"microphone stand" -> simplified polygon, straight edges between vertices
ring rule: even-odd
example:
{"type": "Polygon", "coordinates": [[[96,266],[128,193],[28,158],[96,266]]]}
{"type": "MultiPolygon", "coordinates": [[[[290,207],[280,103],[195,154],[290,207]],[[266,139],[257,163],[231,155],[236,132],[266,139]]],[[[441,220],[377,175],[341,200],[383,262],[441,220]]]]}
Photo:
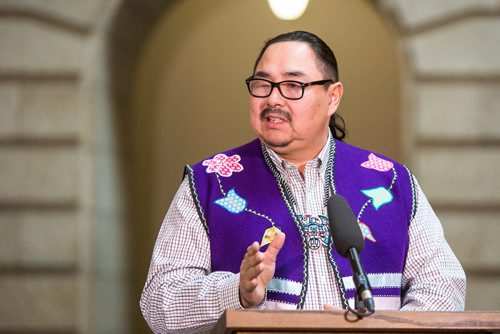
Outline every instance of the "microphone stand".
{"type": "Polygon", "coordinates": [[[364,272],[356,248],[353,247],[348,250],[348,257],[351,265],[353,269],[353,279],[355,286],[356,291],[355,298],[355,309],[361,311],[366,311],[369,313],[362,316],[365,316],[369,315],[375,312],[375,307],[373,299],[371,292],[371,287],[368,278],[364,272]]]}

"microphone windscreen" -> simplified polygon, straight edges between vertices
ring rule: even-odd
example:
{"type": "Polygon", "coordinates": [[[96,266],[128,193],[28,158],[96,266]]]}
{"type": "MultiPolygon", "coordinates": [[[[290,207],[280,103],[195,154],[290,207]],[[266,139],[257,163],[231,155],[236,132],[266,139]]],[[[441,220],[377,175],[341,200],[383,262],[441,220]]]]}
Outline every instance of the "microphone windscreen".
{"type": "Polygon", "coordinates": [[[359,254],[364,249],[365,243],[364,239],[359,226],[350,206],[343,196],[333,194],[328,201],[327,209],[328,213],[330,232],[335,248],[342,256],[347,257],[349,249],[355,247],[359,254]]]}

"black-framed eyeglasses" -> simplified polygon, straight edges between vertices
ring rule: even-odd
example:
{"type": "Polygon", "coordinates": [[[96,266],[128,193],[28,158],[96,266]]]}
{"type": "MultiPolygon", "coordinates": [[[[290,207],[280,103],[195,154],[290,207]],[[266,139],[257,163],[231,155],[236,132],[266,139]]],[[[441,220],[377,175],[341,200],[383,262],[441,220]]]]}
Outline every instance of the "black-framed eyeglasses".
{"type": "Polygon", "coordinates": [[[247,86],[250,94],[255,97],[262,98],[270,96],[274,88],[277,87],[281,95],[285,98],[291,100],[297,100],[302,98],[304,94],[305,87],[316,85],[323,85],[329,83],[335,83],[330,79],[322,80],[305,83],[297,81],[291,80],[287,80],[279,82],[273,82],[269,80],[265,79],[249,77],[246,81],[247,86]]]}

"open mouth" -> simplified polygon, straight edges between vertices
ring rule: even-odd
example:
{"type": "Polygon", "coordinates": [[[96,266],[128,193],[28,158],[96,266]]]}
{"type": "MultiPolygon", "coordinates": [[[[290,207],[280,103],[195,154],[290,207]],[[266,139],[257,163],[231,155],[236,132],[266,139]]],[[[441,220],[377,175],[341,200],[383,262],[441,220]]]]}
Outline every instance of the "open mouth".
{"type": "Polygon", "coordinates": [[[287,112],[283,110],[277,109],[273,109],[267,108],[262,111],[260,117],[262,121],[265,121],[269,123],[276,124],[291,123],[291,115],[287,112]]]}
{"type": "Polygon", "coordinates": [[[285,120],[281,118],[275,117],[265,117],[266,121],[274,123],[281,123],[285,122],[285,120]]]}

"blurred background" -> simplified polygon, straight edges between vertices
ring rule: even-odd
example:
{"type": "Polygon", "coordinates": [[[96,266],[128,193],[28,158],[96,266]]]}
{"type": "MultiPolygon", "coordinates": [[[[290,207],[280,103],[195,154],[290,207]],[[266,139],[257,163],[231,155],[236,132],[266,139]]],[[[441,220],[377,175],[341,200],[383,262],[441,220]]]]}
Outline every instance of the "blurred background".
{"type": "Polygon", "coordinates": [[[149,333],[138,306],[155,239],[164,215],[181,180],[184,164],[195,162],[208,155],[246,142],[254,138],[248,125],[248,94],[243,80],[250,75],[256,57],[265,40],[280,33],[300,29],[316,33],[332,47],[337,56],[345,93],[340,109],[348,128],[348,142],[390,156],[408,165],[415,174],[443,224],[447,238],[468,275],[467,310],[500,310],[500,119],[500,0],[376,0],[311,0],[303,16],[292,21],[275,18],[266,0],[0,0],[0,333],[149,333]]]}

